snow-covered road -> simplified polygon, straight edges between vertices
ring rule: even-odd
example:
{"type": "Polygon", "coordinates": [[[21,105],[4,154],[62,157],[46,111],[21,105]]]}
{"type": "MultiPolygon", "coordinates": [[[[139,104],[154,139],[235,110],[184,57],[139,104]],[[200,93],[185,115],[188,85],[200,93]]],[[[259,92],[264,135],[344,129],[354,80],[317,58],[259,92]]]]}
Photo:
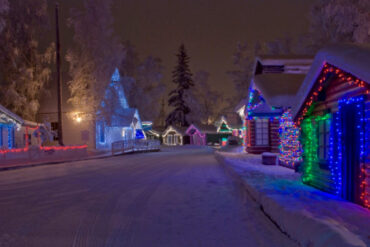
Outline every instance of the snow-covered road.
{"type": "Polygon", "coordinates": [[[161,152],[129,155],[108,158],[0,172],[0,246],[144,246],[262,246],[296,246],[267,219],[253,201],[242,201],[237,189],[216,160],[211,149],[203,148],[182,147],[165,149],[161,152]]]}

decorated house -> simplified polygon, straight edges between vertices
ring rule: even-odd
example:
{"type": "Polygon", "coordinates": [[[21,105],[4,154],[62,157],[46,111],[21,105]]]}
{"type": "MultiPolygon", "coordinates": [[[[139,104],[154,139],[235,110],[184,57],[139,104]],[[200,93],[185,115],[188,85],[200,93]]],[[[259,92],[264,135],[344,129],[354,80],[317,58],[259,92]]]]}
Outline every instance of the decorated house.
{"type": "Polygon", "coordinates": [[[40,147],[46,145],[49,140],[53,138],[50,128],[48,128],[43,124],[38,123],[22,119],[22,118],[0,105],[0,152],[5,154],[10,152],[11,153],[17,153],[21,152],[26,151],[31,147],[40,147]]]}
{"type": "MultiPolygon", "coordinates": [[[[115,69],[105,90],[101,105],[101,110],[94,113],[84,112],[74,108],[67,102],[68,98],[66,95],[63,99],[62,127],[63,131],[63,141],[65,145],[87,145],[88,149],[92,150],[97,149],[111,149],[111,142],[118,141],[145,138],[145,134],[142,129],[140,117],[137,109],[129,107],[122,84],[120,75],[118,69],[115,69]]],[[[58,128],[58,117],[55,97],[44,97],[41,102],[40,111],[37,118],[40,122],[51,122],[51,130],[56,132],[58,128]]],[[[53,144],[57,145],[58,136],[56,136],[53,144]]],[[[55,90],[51,90],[53,95],[55,90]]]]}
{"type": "Polygon", "coordinates": [[[186,135],[190,137],[190,144],[195,145],[205,145],[210,144],[219,143],[219,134],[217,134],[217,131],[215,126],[209,125],[204,125],[198,124],[200,125],[191,124],[186,131],[186,135]]]}
{"type": "Polygon", "coordinates": [[[291,167],[298,163],[300,158],[299,147],[299,141],[298,146],[294,145],[287,145],[289,136],[282,136],[288,132],[298,134],[294,125],[288,124],[288,119],[292,123],[291,115],[287,116],[285,113],[294,105],[297,99],[296,95],[312,62],[312,58],[295,56],[264,56],[256,58],[255,64],[254,75],[251,82],[248,100],[245,111],[245,134],[244,138],[245,148],[247,152],[257,154],[267,152],[281,153],[279,156],[280,164],[291,167]],[[291,154],[288,158],[287,153],[291,154]]]}
{"type": "MultiPolygon", "coordinates": [[[[233,126],[230,125],[227,118],[225,116],[221,116],[221,118],[220,120],[215,122],[215,126],[217,127],[217,136],[213,136],[213,141],[216,142],[215,137],[218,141],[217,142],[218,143],[222,146],[223,146],[227,145],[229,137],[233,135],[233,131],[234,133],[236,130],[237,134],[235,135],[238,135],[239,131],[242,127],[242,124],[238,125],[235,120],[235,118],[232,119],[235,121],[232,121],[233,125],[233,126]]],[[[238,116],[234,114],[233,117],[238,116]]]]}
{"type": "Polygon", "coordinates": [[[15,135],[16,131],[19,131],[21,127],[24,122],[22,118],[7,109],[1,105],[0,106],[0,149],[11,149],[16,147],[16,142],[15,135]]]}
{"type": "Polygon", "coordinates": [[[187,128],[183,127],[175,127],[171,125],[170,125],[163,131],[162,136],[162,141],[164,145],[175,146],[187,144],[191,143],[190,142],[190,137],[188,136],[185,137],[185,133],[187,128]]]}
{"type": "Polygon", "coordinates": [[[303,182],[325,191],[339,196],[349,201],[370,207],[370,156],[369,152],[370,144],[370,46],[365,47],[346,45],[338,45],[325,48],[318,52],[313,64],[298,93],[299,100],[293,109],[293,115],[296,122],[301,128],[302,135],[301,140],[303,147],[303,182]]]}
{"type": "Polygon", "coordinates": [[[96,149],[110,149],[112,142],[125,140],[146,139],[145,133],[144,133],[138,111],[136,108],[130,108],[126,99],[123,88],[120,82],[120,76],[117,68],[111,78],[111,82],[106,90],[104,98],[101,104],[102,108],[96,115],[96,149]]]}

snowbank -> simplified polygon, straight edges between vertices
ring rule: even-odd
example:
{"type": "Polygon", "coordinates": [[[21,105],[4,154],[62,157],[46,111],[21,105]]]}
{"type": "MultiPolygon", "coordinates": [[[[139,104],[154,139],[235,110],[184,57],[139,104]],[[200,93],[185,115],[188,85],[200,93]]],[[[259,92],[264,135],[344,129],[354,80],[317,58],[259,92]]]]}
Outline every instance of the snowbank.
{"type": "Polygon", "coordinates": [[[263,210],[280,228],[284,232],[303,246],[370,246],[370,230],[369,226],[370,218],[370,211],[358,205],[344,201],[339,198],[306,185],[302,184],[299,174],[290,169],[279,166],[265,166],[261,164],[261,156],[248,154],[224,152],[220,151],[215,154],[227,170],[260,205],[263,210]]]}

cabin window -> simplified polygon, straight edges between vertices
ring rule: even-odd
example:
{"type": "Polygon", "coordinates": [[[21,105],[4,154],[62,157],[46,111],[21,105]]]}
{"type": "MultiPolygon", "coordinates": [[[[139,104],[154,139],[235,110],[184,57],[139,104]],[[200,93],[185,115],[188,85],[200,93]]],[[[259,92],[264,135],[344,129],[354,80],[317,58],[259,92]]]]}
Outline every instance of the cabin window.
{"type": "Polygon", "coordinates": [[[325,162],[328,158],[329,149],[330,139],[330,120],[326,119],[328,120],[324,120],[318,121],[317,129],[318,135],[318,155],[320,162],[325,162]]]}
{"type": "Polygon", "coordinates": [[[255,123],[256,145],[259,146],[268,146],[269,144],[269,134],[268,123],[268,119],[257,119],[256,118],[255,123]]]}

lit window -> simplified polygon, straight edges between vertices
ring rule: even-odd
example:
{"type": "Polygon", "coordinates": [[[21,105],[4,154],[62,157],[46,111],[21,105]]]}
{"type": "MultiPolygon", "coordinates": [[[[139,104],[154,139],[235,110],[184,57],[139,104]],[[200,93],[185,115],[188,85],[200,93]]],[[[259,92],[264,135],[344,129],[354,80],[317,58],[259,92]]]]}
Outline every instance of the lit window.
{"type": "Polygon", "coordinates": [[[318,155],[319,159],[323,161],[328,159],[329,146],[330,130],[330,120],[328,119],[326,120],[324,120],[318,121],[317,127],[318,137],[318,155]]]}
{"type": "Polygon", "coordinates": [[[269,134],[268,123],[268,119],[256,119],[255,122],[255,127],[256,133],[255,131],[256,137],[256,145],[259,146],[268,146],[269,144],[269,134]]]}

